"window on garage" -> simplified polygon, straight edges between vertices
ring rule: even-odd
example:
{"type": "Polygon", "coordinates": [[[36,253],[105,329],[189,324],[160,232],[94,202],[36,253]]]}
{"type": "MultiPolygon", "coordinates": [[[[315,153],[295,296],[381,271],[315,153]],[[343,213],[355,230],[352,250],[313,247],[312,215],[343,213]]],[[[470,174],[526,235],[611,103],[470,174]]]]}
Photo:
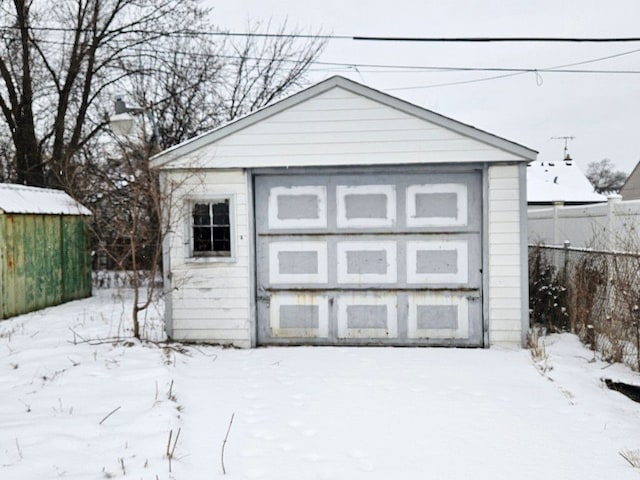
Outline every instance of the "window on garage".
{"type": "Polygon", "coordinates": [[[224,198],[215,200],[201,201],[196,201],[192,203],[191,228],[191,252],[193,257],[232,257],[232,233],[231,216],[230,212],[231,202],[230,198],[224,198]]]}

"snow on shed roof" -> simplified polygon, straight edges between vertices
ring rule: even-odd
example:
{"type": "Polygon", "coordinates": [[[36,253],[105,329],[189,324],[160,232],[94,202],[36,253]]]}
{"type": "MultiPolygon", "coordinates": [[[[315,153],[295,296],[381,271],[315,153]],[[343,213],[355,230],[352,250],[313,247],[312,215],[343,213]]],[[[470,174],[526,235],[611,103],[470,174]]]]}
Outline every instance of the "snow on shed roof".
{"type": "Polygon", "coordinates": [[[90,211],[63,191],[51,189],[12,184],[0,184],[0,213],[48,214],[85,215],[91,215],[90,211]]]}
{"type": "Polygon", "coordinates": [[[573,160],[548,161],[537,160],[530,163],[527,169],[527,200],[529,204],[548,204],[558,201],[575,204],[604,202],[608,201],[605,196],[595,192],[592,185],[573,160]]]}

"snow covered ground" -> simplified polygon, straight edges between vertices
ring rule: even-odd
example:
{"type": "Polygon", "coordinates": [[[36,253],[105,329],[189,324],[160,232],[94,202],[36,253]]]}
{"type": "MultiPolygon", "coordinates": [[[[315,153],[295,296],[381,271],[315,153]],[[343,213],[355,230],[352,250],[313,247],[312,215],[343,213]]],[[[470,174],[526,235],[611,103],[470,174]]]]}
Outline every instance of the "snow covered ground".
{"type": "MultiPolygon", "coordinates": [[[[547,358],[535,365],[528,350],[479,350],[408,348],[267,348],[239,350],[202,346],[164,348],[154,344],[98,342],[125,334],[128,315],[127,293],[101,290],[95,297],[0,322],[0,479],[220,479],[555,479],[637,479],[640,474],[620,453],[640,459],[640,405],[602,386],[601,377],[640,383],[639,377],[621,366],[601,363],[572,336],[567,334],[544,338],[547,358]],[[222,445],[227,433],[222,474],[222,445]],[[171,466],[166,450],[172,452],[171,466]]],[[[158,332],[160,313],[152,312],[146,326],[148,333],[158,332]]]]}

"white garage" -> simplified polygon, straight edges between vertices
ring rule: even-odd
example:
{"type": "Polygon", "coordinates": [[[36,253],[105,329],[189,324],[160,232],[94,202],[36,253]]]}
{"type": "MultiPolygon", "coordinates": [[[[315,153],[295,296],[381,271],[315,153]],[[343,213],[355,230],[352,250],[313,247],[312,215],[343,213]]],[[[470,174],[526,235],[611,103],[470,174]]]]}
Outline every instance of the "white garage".
{"type": "Polygon", "coordinates": [[[164,210],[175,226],[165,242],[164,260],[167,332],[172,338],[249,347],[276,344],[343,345],[423,345],[487,347],[493,344],[522,345],[528,324],[525,168],[536,152],[341,77],[333,77],[284,100],[157,155],[152,164],[160,169],[163,185],[172,192],[164,210]]]}

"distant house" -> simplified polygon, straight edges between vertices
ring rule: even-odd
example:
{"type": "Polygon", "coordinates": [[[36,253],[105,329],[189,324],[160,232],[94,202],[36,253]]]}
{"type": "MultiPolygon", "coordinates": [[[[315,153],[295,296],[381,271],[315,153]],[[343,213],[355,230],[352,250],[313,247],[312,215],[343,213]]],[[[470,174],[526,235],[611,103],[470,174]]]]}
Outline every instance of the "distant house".
{"type": "Polygon", "coordinates": [[[9,317],[91,295],[91,259],[86,221],[91,212],[62,191],[11,184],[0,184],[0,320],[9,317]]]}
{"type": "Polygon", "coordinates": [[[527,201],[529,208],[544,208],[560,203],[566,205],[583,205],[603,202],[607,201],[607,197],[596,192],[589,181],[569,155],[565,155],[565,159],[559,161],[537,160],[530,163],[527,169],[527,201]]]}
{"type": "Polygon", "coordinates": [[[640,199],[640,162],[639,162],[626,180],[624,184],[619,193],[624,200],[636,200],[640,199]]]}
{"type": "Polygon", "coordinates": [[[459,346],[522,345],[528,328],[528,308],[526,230],[526,164],[536,159],[536,151],[339,76],[332,77],[292,96],[165,151],[151,159],[164,185],[179,185],[171,201],[180,217],[165,242],[164,263],[167,332],[174,339],[233,344],[242,347],[273,344],[348,345],[428,345],[459,346]]]}

